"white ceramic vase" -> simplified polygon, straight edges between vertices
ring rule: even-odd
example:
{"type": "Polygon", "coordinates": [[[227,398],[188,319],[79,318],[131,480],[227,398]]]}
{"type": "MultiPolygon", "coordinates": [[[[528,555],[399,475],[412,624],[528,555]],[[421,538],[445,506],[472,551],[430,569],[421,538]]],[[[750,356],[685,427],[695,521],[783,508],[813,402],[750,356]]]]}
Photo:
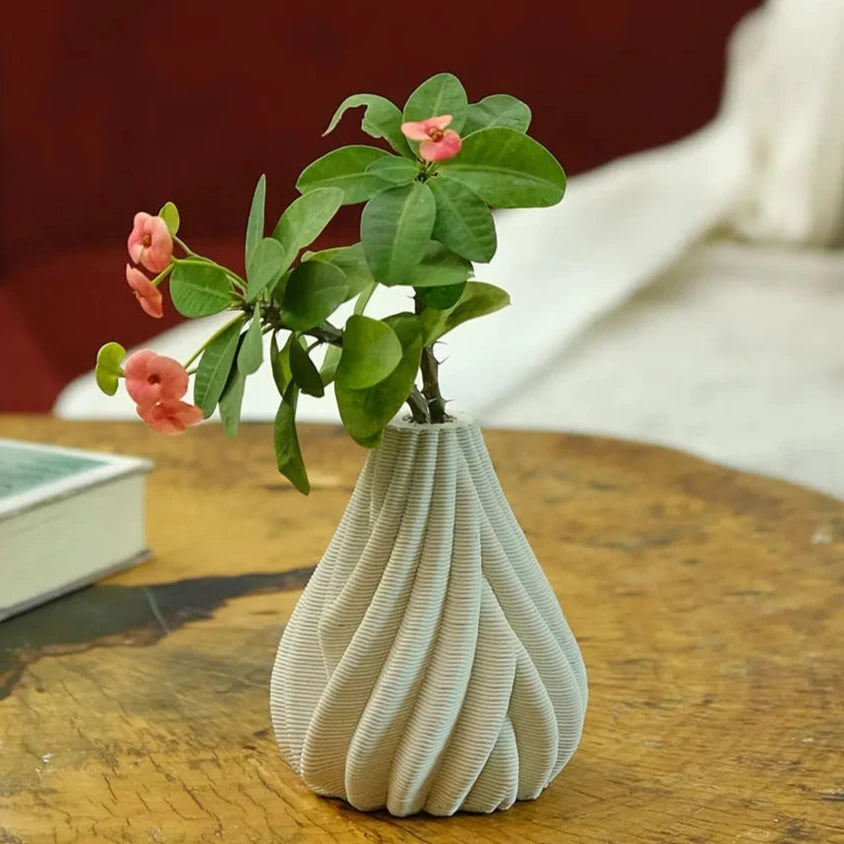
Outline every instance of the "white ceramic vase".
{"type": "Polygon", "coordinates": [[[397,422],[386,429],[382,445],[370,453],[338,529],[283,631],[271,681],[271,709],[276,738],[289,764],[317,794],[342,798],[361,811],[385,808],[398,817],[422,811],[448,816],[459,810],[487,812],[510,807],[515,800],[535,799],[570,759],[580,739],[587,700],[587,681],[579,649],[550,587],[503,494],[478,427],[462,418],[439,426],[397,422]]]}

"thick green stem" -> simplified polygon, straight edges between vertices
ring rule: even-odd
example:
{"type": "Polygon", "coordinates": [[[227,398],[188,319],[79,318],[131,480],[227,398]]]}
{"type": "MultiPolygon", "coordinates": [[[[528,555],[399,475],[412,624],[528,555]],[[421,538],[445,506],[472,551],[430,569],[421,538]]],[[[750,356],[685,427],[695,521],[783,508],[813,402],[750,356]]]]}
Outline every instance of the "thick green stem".
{"type": "Polygon", "coordinates": [[[406,401],[411,410],[413,421],[420,424],[425,424],[430,422],[430,418],[427,403],[425,399],[418,389],[414,386],[406,401]]]}
{"type": "Polygon", "coordinates": [[[450,418],[447,414],[445,408],[445,402],[440,392],[438,377],[438,368],[439,364],[434,355],[433,348],[429,346],[423,349],[421,361],[422,387],[422,393],[427,402],[430,418],[430,422],[434,424],[447,422],[450,418]]]}

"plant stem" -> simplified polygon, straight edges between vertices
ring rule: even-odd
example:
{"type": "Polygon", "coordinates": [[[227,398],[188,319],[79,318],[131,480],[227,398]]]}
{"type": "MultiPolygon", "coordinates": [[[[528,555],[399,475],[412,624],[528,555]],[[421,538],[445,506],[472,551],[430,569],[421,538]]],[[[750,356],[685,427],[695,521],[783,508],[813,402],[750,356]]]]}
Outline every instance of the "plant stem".
{"type": "MultiPolygon", "coordinates": [[[[450,418],[445,409],[445,402],[440,391],[438,376],[439,363],[434,355],[432,344],[423,348],[421,358],[422,394],[426,401],[428,422],[435,424],[447,422],[450,418]]],[[[424,305],[417,295],[415,301],[415,314],[420,314],[424,309],[424,305]]],[[[414,417],[415,421],[419,421],[414,417]]]]}
{"type": "Polygon", "coordinates": [[[438,377],[438,368],[439,364],[435,357],[432,346],[428,346],[423,349],[421,361],[422,384],[422,393],[427,401],[431,423],[435,424],[447,422],[450,418],[447,414],[445,408],[445,402],[440,392],[438,377]]]}
{"type": "Polygon", "coordinates": [[[197,254],[192,251],[187,245],[187,244],[178,237],[174,236],[173,239],[174,243],[181,247],[185,252],[187,254],[193,256],[197,254]]]}
{"type": "MultiPolygon", "coordinates": [[[[313,337],[322,343],[338,346],[342,346],[342,332],[326,321],[320,325],[308,330],[301,331],[302,334],[313,337]]],[[[281,330],[294,330],[283,323],[279,309],[276,305],[266,305],[262,314],[264,325],[276,331],[281,330]]]]}
{"type": "Polygon", "coordinates": [[[185,364],[186,370],[195,361],[210,344],[233,325],[244,320],[244,315],[241,314],[236,317],[222,326],[203,343],[188,360],[185,364]]]}
{"type": "Polygon", "coordinates": [[[406,401],[411,410],[413,421],[420,424],[425,424],[430,422],[427,402],[416,386],[414,386],[406,401]]]}

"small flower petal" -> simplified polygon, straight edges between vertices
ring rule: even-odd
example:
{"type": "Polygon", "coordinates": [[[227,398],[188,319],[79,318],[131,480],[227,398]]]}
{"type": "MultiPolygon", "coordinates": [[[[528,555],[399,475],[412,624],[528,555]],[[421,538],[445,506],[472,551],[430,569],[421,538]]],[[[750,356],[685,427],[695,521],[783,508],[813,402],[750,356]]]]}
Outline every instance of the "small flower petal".
{"type": "Polygon", "coordinates": [[[452,115],[440,115],[442,116],[431,117],[424,121],[427,129],[434,128],[444,130],[451,123],[453,119],[452,115]]]}
{"type": "Polygon", "coordinates": [[[126,280],[139,302],[143,310],[152,317],[159,318],[163,317],[163,298],[161,292],[146,276],[143,272],[127,264],[126,269],[126,280]]]}
{"type": "Polygon", "coordinates": [[[442,139],[438,141],[427,140],[420,144],[419,153],[422,158],[428,161],[440,161],[452,158],[458,154],[462,146],[462,142],[458,134],[452,130],[446,130],[443,135],[442,139]]]}
{"type": "Polygon", "coordinates": [[[407,138],[417,141],[425,141],[430,140],[430,132],[432,129],[437,130],[442,130],[452,122],[452,115],[442,115],[419,121],[406,122],[401,125],[401,131],[407,138]]]}
{"type": "Polygon", "coordinates": [[[138,414],[148,426],[159,433],[172,435],[182,433],[187,427],[199,424],[203,418],[203,413],[200,408],[182,401],[166,401],[147,408],[137,407],[138,414]]]}
{"type": "Polygon", "coordinates": [[[415,122],[406,122],[401,124],[401,131],[409,139],[417,141],[424,141],[429,139],[424,120],[415,122]]]}

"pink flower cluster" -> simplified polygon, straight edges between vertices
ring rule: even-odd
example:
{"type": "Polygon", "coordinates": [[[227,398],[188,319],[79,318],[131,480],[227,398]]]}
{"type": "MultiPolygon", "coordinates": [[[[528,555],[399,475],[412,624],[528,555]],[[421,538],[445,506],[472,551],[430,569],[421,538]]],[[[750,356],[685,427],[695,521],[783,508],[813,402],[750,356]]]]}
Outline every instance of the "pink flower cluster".
{"type": "Polygon", "coordinates": [[[187,427],[199,424],[203,418],[202,409],[181,400],[187,391],[189,378],[186,368],[173,359],[147,349],[135,353],[128,358],[124,366],[127,391],[136,404],[138,414],[148,426],[160,433],[169,434],[182,433],[187,427]]]}
{"type": "MultiPolygon", "coordinates": [[[[135,264],[139,264],[152,273],[161,274],[170,264],[173,248],[173,240],[164,218],[139,211],[134,218],[134,224],[127,243],[130,258],[135,264]]],[[[162,295],[155,283],[148,278],[139,268],[126,264],[126,279],[144,311],[152,317],[161,318],[163,314],[162,295]]]]}

